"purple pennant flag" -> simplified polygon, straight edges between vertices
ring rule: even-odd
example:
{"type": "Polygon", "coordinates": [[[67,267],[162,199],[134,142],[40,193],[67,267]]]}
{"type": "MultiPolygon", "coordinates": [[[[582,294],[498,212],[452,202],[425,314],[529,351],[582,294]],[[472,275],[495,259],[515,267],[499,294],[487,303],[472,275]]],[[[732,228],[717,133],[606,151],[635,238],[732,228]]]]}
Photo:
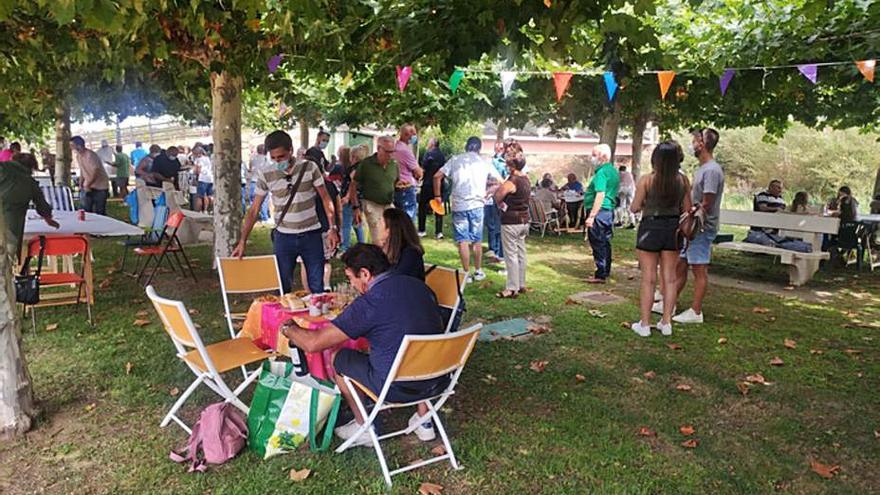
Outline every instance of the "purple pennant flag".
{"type": "Polygon", "coordinates": [[[818,66],[815,64],[802,64],[797,66],[800,73],[804,76],[814,84],[818,83],[817,82],[817,76],[818,66]]]}
{"type": "Polygon", "coordinates": [[[276,54],[269,59],[267,63],[268,69],[270,73],[274,73],[277,69],[281,62],[283,58],[284,54],[276,54]]]}
{"type": "Polygon", "coordinates": [[[720,88],[722,97],[725,95],[729,85],[734,76],[736,71],[733,69],[725,69],[720,79],[720,88]]]}

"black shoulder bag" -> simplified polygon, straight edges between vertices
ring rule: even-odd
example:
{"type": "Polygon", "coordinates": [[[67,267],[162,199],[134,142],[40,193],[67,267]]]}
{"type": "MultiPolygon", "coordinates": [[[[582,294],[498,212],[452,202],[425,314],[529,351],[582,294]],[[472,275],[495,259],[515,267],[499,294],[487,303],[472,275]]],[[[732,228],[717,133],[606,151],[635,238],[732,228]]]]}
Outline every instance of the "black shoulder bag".
{"type": "Polygon", "coordinates": [[[299,174],[297,180],[293,183],[288,182],[287,188],[289,196],[287,201],[276,221],[276,227],[271,230],[270,238],[274,244],[277,233],[277,229],[290,207],[304,176],[308,163],[303,163],[299,174]]]}
{"type": "Polygon", "coordinates": [[[20,275],[16,275],[14,282],[17,302],[27,305],[36,305],[39,301],[39,279],[41,272],[44,255],[45,243],[45,236],[39,236],[40,249],[37,269],[34,274],[29,274],[31,256],[27,256],[23,262],[20,275]]]}

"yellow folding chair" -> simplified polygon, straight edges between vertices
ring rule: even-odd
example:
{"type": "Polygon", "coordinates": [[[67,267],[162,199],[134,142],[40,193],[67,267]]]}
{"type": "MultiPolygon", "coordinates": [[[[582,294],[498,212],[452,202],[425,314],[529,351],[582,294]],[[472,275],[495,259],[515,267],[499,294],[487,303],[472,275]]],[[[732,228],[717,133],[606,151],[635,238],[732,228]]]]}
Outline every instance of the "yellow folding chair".
{"type": "Polygon", "coordinates": [[[435,265],[425,266],[425,282],[434,293],[438,301],[439,306],[451,310],[450,315],[446,323],[445,332],[450,332],[457,313],[462,304],[464,288],[467,282],[467,277],[465,271],[435,265]]]}
{"type": "Polygon", "coordinates": [[[243,320],[247,313],[241,312],[233,313],[229,301],[229,294],[252,294],[270,292],[277,292],[279,296],[283,296],[283,291],[277,259],[274,255],[265,255],[240,258],[229,258],[217,257],[217,264],[220,280],[225,313],[230,334],[234,339],[238,335],[233,326],[233,320],[243,320]]]}
{"type": "Polygon", "coordinates": [[[482,324],[477,324],[459,332],[435,335],[406,335],[403,340],[381,391],[378,396],[366,386],[347,376],[343,376],[343,381],[353,397],[360,412],[365,421],[354,435],[336,449],[337,454],[345,451],[363,434],[368,434],[374,447],[387,485],[392,486],[391,476],[443,460],[448,459],[454,470],[460,469],[447,434],[437,413],[455,390],[456,384],[477,340],[482,324]],[[429,419],[435,424],[446,450],[443,454],[390,471],[380,445],[380,441],[397,436],[412,433],[424,420],[429,419]],[[426,380],[451,374],[449,385],[440,393],[415,402],[399,403],[385,402],[391,383],[426,380]],[[414,406],[423,402],[428,406],[428,414],[407,428],[380,436],[376,434],[372,426],[380,411],[387,409],[414,406]],[[369,414],[366,410],[357,390],[369,397],[375,404],[369,414]]]}
{"type": "Polygon", "coordinates": [[[192,393],[202,383],[222,397],[225,402],[231,403],[247,415],[249,409],[238,397],[260,374],[259,368],[248,375],[242,383],[233,390],[223,381],[222,374],[234,369],[269,358],[273,356],[255,345],[251,340],[243,338],[233,338],[206,346],[202,340],[182,302],[163,298],[157,295],[153,287],[148,285],[146,291],[177,351],[177,355],[190,369],[196,378],[179,397],[162,421],[160,426],[165,427],[173,420],[190,435],[191,430],[176,414],[192,393]]]}

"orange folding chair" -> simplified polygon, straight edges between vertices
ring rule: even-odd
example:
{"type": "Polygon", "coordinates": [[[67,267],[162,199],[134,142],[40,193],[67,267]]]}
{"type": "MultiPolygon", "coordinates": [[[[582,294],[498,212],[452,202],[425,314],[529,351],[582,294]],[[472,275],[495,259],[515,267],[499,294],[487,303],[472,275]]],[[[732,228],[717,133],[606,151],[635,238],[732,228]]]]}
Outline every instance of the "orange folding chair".
{"type": "Polygon", "coordinates": [[[148,286],[159,269],[163,261],[168,258],[170,268],[176,272],[175,261],[182,275],[186,276],[186,270],[180,258],[182,257],[193,279],[196,280],[196,276],[177,234],[180,227],[185,217],[182,212],[176,211],[169,214],[159,239],[158,245],[138,247],[133,250],[138,257],[147,257],[136,276],[139,282],[149,267],[150,263],[155,260],[155,265],[152,269],[144,285],[148,286]]]}
{"type": "Polygon", "coordinates": [[[455,323],[456,317],[460,311],[463,311],[463,292],[468,279],[465,271],[434,265],[425,265],[425,283],[435,294],[438,304],[443,310],[443,315],[445,322],[445,332],[449,333],[455,323]],[[450,312],[447,317],[446,311],[450,312]]]}
{"type": "Polygon", "coordinates": [[[55,292],[41,293],[40,302],[34,305],[25,305],[25,312],[30,308],[34,330],[36,330],[36,319],[35,308],[40,307],[73,304],[86,303],[89,324],[92,324],[91,302],[85,287],[87,282],[86,266],[89,262],[89,242],[86,237],[77,235],[63,236],[42,236],[32,238],[28,244],[28,262],[32,259],[37,258],[40,265],[44,262],[41,258],[40,237],[44,238],[43,257],[54,256],[63,256],[72,258],[78,255],[81,261],[79,271],[70,263],[69,271],[65,271],[49,273],[43,272],[39,273],[39,282],[41,290],[47,288],[71,286],[75,286],[75,291],[60,293],[55,292]]]}

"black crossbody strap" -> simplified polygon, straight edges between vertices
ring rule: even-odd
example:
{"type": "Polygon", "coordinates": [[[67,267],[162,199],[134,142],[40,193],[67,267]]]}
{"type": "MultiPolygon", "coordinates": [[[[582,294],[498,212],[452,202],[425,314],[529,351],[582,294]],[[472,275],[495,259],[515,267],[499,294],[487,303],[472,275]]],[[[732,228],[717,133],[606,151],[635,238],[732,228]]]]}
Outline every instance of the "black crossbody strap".
{"type": "MultiPolygon", "coordinates": [[[[40,251],[38,257],[38,264],[35,276],[39,277],[41,273],[45,248],[45,244],[46,240],[45,236],[38,236],[40,247],[40,251]]],[[[24,260],[21,269],[20,276],[23,277],[27,276],[29,272],[30,264],[32,258],[29,254],[24,260]]]]}
{"type": "Polygon", "coordinates": [[[292,184],[288,184],[288,190],[289,196],[287,201],[281,212],[281,213],[276,222],[276,225],[280,225],[288,211],[304,176],[308,163],[306,162],[302,162],[302,166],[296,182],[292,184]]]}

